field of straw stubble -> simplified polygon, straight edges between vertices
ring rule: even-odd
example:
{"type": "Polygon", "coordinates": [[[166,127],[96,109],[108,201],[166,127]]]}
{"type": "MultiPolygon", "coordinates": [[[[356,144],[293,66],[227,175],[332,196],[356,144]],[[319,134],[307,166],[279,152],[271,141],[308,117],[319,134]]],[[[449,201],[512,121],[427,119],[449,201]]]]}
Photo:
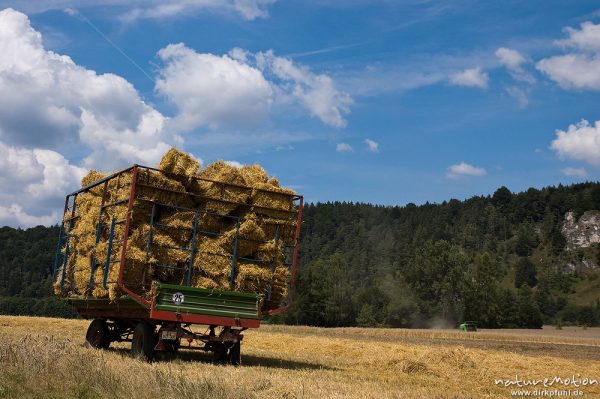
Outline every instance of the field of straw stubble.
{"type": "MultiPolygon", "coordinates": [[[[600,379],[600,330],[573,328],[558,330],[551,328],[538,331],[484,331],[469,333],[447,330],[404,330],[348,328],[331,329],[285,326],[263,326],[259,330],[246,332],[242,350],[243,367],[214,364],[208,355],[183,351],[177,360],[146,363],[128,357],[128,343],[117,344],[105,351],[89,349],[82,345],[88,321],[80,320],[0,316],[0,398],[32,397],[47,398],[235,398],[451,398],[510,397],[512,388],[497,385],[494,380],[536,380],[555,377],[600,379]]],[[[587,397],[600,397],[600,387],[596,384],[576,388],[571,383],[566,389],[578,389],[587,397]]],[[[566,388],[555,384],[549,390],[566,388]]]]}

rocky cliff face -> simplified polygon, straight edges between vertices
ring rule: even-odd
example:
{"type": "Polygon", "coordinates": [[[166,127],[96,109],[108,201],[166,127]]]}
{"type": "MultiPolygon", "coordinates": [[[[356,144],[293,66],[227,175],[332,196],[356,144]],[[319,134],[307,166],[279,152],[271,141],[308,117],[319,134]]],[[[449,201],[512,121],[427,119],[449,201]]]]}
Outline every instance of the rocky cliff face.
{"type": "Polygon", "coordinates": [[[565,236],[568,250],[573,250],[579,248],[584,248],[589,247],[600,242],[600,211],[587,211],[577,220],[572,212],[567,212],[565,216],[565,221],[563,225],[563,233],[565,236]]]}
{"type": "MultiPolygon", "coordinates": [[[[600,243],[600,211],[587,211],[578,220],[572,212],[566,213],[562,231],[566,240],[566,247],[567,251],[574,251],[578,249],[587,248],[600,243]]],[[[596,262],[592,260],[581,257],[578,259],[570,262],[566,265],[566,269],[572,272],[577,270],[592,269],[600,270],[600,265],[596,262]]]]}

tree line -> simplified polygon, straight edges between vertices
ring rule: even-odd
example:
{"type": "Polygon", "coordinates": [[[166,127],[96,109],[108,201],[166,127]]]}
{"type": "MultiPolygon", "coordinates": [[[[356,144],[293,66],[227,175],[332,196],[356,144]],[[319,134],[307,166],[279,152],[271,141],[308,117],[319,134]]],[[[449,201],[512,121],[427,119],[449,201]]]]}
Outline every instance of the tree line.
{"type": "Polygon", "coordinates": [[[599,270],[571,270],[565,266],[586,258],[600,265],[600,245],[568,252],[562,229],[565,213],[572,210],[577,218],[587,211],[600,209],[600,183],[585,183],[573,185],[532,189],[514,195],[504,186],[489,196],[476,196],[464,201],[452,200],[443,203],[389,207],[358,203],[336,202],[310,204],[304,210],[301,245],[301,257],[295,302],[290,311],[276,320],[287,323],[326,326],[374,326],[407,327],[456,326],[460,321],[471,320],[485,327],[517,327],[536,328],[545,323],[561,324],[596,325],[600,322],[600,292],[585,303],[578,296],[577,287],[581,285],[594,286],[599,270]]]}
{"type": "MultiPolygon", "coordinates": [[[[300,245],[300,256],[294,302],[289,311],[273,318],[273,322],[327,326],[450,327],[466,320],[473,321],[484,327],[539,327],[545,323],[561,324],[596,325],[600,323],[600,294],[593,294],[594,287],[600,288],[599,271],[594,269],[568,268],[569,264],[580,264],[583,258],[600,265],[600,245],[566,252],[562,227],[566,211],[573,211],[577,217],[588,211],[600,209],[600,183],[583,183],[574,185],[531,189],[514,195],[504,186],[489,196],[476,196],[463,201],[453,199],[439,204],[388,206],[343,202],[313,203],[305,206],[300,245]],[[577,291],[581,286],[588,287],[587,297],[577,291]]],[[[59,228],[39,226],[28,230],[0,227],[0,314],[28,314],[73,317],[73,310],[51,294],[51,275],[59,228]]]]}

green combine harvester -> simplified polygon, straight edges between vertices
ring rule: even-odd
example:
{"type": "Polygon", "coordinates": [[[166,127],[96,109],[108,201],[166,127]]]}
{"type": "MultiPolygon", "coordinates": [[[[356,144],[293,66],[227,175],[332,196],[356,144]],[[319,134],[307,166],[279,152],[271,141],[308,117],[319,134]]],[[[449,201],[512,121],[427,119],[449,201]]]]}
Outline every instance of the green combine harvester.
{"type": "Polygon", "coordinates": [[[459,325],[459,330],[462,331],[469,332],[473,332],[477,331],[477,322],[475,321],[466,321],[459,325]]]}

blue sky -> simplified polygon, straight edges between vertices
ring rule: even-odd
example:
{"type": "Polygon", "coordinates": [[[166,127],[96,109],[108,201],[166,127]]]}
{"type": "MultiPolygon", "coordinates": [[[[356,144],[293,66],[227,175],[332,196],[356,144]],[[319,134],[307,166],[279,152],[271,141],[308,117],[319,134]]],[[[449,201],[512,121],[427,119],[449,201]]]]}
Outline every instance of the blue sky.
{"type": "Polygon", "coordinates": [[[178,145],[206,163],[221,159],[244,164],[257,162],[311,201],[345,200],[390,205],[431,202],[491,193],[502,184],[513,190],[600,179],[600,50],[600,6],[594,1],[466,1],[266,0],[70,1],[0,1],[0,76],[0,224],[24,226],[55,223],[60,213],[61,200],[88,168],[111,169],[135,163],[155,163],[168,145],[178,145]]]}

